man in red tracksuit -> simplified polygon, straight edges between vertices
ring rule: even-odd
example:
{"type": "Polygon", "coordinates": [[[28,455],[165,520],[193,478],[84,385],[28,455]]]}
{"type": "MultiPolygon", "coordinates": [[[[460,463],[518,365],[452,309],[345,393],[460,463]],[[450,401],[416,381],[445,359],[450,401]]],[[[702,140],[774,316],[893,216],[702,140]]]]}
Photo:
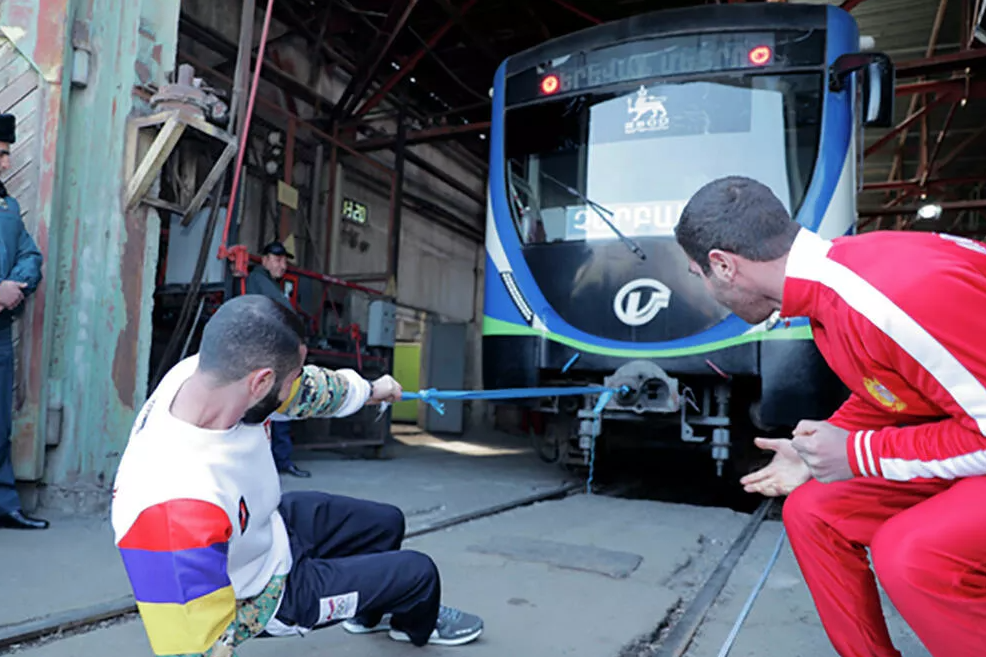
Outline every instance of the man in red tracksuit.
{"type": "Polygon", "coordinates": [[[690,259],[690,271],[704,280],[713,297],[746,321],[757,325],[778,310],[782,317],[809,317],[816,344],[829,365],[851,391],[851,396],[827,422],[801,421],[790,440],[756,440],[757,445],[776,452],[771,464],[743,479],[747,491],[789,496],[784,506],[784,523],[794,552],[830,640],[841,657],[900,657],[889,637],[866,548],[870,549],[876,577],[907,622],[935,657],[984,657],[986,648],[986,246],[967,239],[932,233],[886,231],[826,240],[798,225],[766,186],[746,178],[732,177],[711,182],[695,194],[681,214],[675,237],[690,259]]]}

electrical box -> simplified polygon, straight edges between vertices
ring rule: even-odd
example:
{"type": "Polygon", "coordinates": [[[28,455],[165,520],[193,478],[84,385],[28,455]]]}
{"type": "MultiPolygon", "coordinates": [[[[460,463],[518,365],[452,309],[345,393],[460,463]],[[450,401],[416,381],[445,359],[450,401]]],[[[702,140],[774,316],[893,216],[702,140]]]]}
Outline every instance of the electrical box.
{"type": "Polygon", "coordinates": [[[393,303],[381,300],[376,300],[370,303],[367,327],[367,346],[391,347],[395,346],[396,322],[396,308],[393,303]]]}
{"type": "MultiPolygon", "coordinates": [[[[175,213],[170,213],[170,219],[167,246],[167,264],[164,285],[189,285],[193,276],[201,246],[204,240],[206,226],[211,209],[207,206],[198,211],[188,226],[181,226],[181,216],[175,213]]],[[[226,208],[220,208],[218,218],[213,233],[205,268],[201,282],[206,285],[220,283],[224,281],[226,263],[215,257],[222,239],[226,208]]]]}

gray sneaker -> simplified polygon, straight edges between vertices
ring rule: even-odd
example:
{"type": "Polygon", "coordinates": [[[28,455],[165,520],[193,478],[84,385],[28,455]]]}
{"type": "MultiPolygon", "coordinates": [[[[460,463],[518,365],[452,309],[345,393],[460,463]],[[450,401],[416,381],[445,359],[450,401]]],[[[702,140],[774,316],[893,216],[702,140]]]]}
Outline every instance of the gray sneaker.
{"type": "MultiPolygon", "coordinates": [[[[483,620],[477,616],[443,605],[440,608],[437,622],[428,642],[430,644],[448,646],[458,646],[474,641],[482,634],[484,627],[483,620]]],[[[410,642],[410,637],[404,632],[397,630],[391,630],[389,634],[393,640],[410,642]]]]}
{"type": "Polygon", "coordinates": [[[388,613],[383,615],[380,622],[375,625],[371,626],[364,625],[362,621],[359,617],[344,621],[342,625],[345,630],[354,634],[366,634],[391,630],[390,620],[392,615],[388,613]]]}

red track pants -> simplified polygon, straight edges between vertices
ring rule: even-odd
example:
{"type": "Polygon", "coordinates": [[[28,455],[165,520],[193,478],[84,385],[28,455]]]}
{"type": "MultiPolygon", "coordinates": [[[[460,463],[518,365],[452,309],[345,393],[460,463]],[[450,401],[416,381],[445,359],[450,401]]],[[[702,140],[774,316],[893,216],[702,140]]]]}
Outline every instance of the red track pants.
{"type": "Polygon", "coordinates": [[[986,657],[986,476],[952,480],[897,482],[879,479],[857,479],[827,484],[812,480],[798,488],[784,503],[784,522],[794,552],[830,640],[840,657],[901,657],[889,638],[875,580],[864,548],[869,545],[876,575],[897,609],[934,657],[986,657]]]}

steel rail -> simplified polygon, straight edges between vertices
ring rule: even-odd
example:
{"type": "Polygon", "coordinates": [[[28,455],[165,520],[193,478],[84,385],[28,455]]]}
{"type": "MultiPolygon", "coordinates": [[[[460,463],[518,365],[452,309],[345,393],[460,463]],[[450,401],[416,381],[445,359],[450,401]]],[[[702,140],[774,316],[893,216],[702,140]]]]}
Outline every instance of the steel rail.
{"type": "Polygon", "coordinates": [[[680,619],[672,625],[671,629],[654,654],[654,657],[683,657],[712,606],[715,602],[741,558],[749,546],[775,500],[771,498],[766,500],[758,507],[696,596],[688,606],[680,619]]]}

